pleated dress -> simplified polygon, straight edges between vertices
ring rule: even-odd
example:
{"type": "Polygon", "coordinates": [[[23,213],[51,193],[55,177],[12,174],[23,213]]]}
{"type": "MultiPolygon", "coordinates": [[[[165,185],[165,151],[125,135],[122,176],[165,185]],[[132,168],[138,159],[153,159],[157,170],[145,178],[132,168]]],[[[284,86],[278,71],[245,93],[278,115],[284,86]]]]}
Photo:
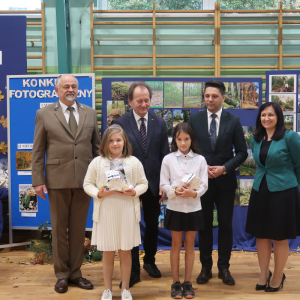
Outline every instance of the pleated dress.
{"type": "MultiPolygon", "coordinates": [[[[293,239],[300,235],[300,199],[298,187],[294,187],[286,190],[274,192],[270,192],[267,185],[266,177],[264,176],[261,182],[258,192],[253,189],[252,190],[249,203],[246,227],[246,232],[253,235],[257,238],[278,240],[293,239]]],[[[262,144],[260,154],[260,161],[264,166],[266,160],[268,151],[272,141],[263,141],[262,144]]]]}
{"type": "MultiPolygon", "coordinates": [[[[132,248],[141,244],[140,226],[138,222],[136,222],[136,218],[134,206],[134,201],[132,196],[122,196],[117,194],[113,194],[103,198],[101,204],[101,208],[99,211],[99,222],[93,222],[92,236],[91,245],[97,245],[97,249],[101,251],[131,250],[132,248]]],[[[123,174],[124,170],[122,170],[123,174]]]]}

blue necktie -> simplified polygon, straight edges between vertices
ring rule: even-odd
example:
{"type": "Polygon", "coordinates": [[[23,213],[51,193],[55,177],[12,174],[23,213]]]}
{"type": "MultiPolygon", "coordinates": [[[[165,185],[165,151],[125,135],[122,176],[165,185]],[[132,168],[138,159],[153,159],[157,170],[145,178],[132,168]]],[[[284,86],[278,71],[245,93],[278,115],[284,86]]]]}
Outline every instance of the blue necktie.
{"type": "Polygon", "coordinates": [[[144,151],[146,150],[147,137],[146,132],[145,119],[146,118],[140,118],[141,122],[140,131],[143,147],[144,151]]]}
{"type": "Polygon", "coordinates": [[[212,119],[210,126],[210,139],[212,148],[214,151],[215,147],[217,138],[217,133],[216,122],[215,118],[218,116],[215,114],[213,114],[211,115],[212,119]]]}

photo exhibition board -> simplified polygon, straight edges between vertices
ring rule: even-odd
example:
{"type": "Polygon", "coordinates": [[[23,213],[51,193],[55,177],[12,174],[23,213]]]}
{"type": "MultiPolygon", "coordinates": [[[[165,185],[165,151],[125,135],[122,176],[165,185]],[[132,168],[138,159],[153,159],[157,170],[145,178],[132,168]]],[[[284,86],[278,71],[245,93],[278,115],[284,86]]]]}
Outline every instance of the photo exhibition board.
{"type": "MultiPolygon", "coordinates": [[[[247,206],[254,176],[256,172],[256,165],[253,159],[251,148],[251,137],[255,129],[255,125],[258,109],[262,103],[262,78],[249,77],[231,78],[227,77],[221,78],[167,78],[163,77],[153,78],[115,78],[102,78],[102,135],[111,122],[131,110],[128,100],[128,90],[132,82],[137,81],[143,81],[149,84],[153,90],[153,94],[149,111],[164,118],[166,122],[170,145],[172,138],[173,128],[180,122],[187,121],[190,115],[205,109],[205,104],[203,95],[205,82],[212,80],[219,80],[224,82],[226,90],[226,97],[222,108],[238,116],[243,127],[248,150],[248,157],[241,167],[236,169],[236,173],[238,180],[238,188],[236,191],[235,205],[247,206]]],[[[165,206],[167,198],[162,202],[161,213],[159,219],[159,227],[163,228],[165,206]]]]}
{"type": "MultiPolygon", "coordinates": [[[[7,110],[8,120],[8,163],[10,179],[9,197],[11,208],[11,219],[12,229],[33,229],[38,228],[40,223],[51,222],[49,208],[49,199],[43,200],[36,195],[32,187],[31,168],[32,150],[34,135],[36,111],[41,108],[59,100],[54,89],[55,85],[55,81],[59,74],[49,75],[31,75],[7,76],[7,82],[8,106],[7,110]]],[[[77,98],[78,102],[94,108],[95,100],[95,79],[94,74],[72,74],[78,79],[79,85],[77,98]]],[[[92,200],[91,203],[86,228],[92,228],[92,200]]]]}
{"type": "Polygon", "coordinates": [[[300,70],[288,70],[283,71],[266,71],[266,90],[265,97],[267,102],[274,102],[278,103],[281,107],[283,111],[285,124],[286,127],[299,133],[300,129],[299,123],[300,121],[300,70]]]}

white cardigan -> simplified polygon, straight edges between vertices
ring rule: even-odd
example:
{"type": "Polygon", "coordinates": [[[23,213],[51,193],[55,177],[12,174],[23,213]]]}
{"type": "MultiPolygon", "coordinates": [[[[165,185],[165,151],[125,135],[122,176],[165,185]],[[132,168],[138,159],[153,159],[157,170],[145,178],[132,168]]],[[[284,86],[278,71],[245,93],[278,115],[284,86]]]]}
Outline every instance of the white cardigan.
{"type": "MultiPolygon", "coordinates": [[[[105,171],[110,170],[110,160],[104,157],[98,156],[92,160],[88,168],[84,181],[83,187],[86,193],[94,198],[93,219],[94,223],[99,221],[99,214],[101,203],[103,198],[99,198],[97,197],[99,190],[99,188],[106,184],[107,182],[105,171]]],[[[124,159],[123,163],[125,175],[128,180],[130,184],[134,185],[134,189],[136,193],[133,197],[136,220],[137,223],[140,222],[141,217],[140,212],[140,205],[139,196],[147,191],[148,187],[148,182],[145,175],[143,167],[141,163],[136,157],[131,156],[124,159]]]]}

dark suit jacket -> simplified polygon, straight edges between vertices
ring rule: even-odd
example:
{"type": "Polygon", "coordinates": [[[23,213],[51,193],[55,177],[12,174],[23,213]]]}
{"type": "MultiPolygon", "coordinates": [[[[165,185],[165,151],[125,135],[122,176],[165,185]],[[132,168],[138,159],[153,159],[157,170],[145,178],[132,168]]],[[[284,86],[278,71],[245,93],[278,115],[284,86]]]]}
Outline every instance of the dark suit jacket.
{"type": "Polygon", "coordinates": [[[146,151],[143,150],[142,142],[135,118],[132,110],[130,112],[115,120],[112,124],[118,124],[124,129],[130,141],[133,148],[133,156],[137,157],[141,162],[144,168],[151,192],[155,196],[159,196],[159,190],[160,170],[162,161],[165,155],[169,153],[168,137],[166,123],[162,118],[148,112],[147,137],[146,151]]]}
{"type": "Polygon", "coordinates": [[[79,122],[77,132],[75,138],[72,133],[60,106],[59,101],[38,110],[36,115],[34,141],[32,155],[32,186],[45,184],[48,189],[83,188],[83,181],[89,164],[93,158],[99,155],[100,137],[97,122],[97,115],[95,110],[85,105],[77,103],[79,114],[79,122]],[[45,164],[45,152],[46,154],[46,167],[45,164]]]}
{"type": "Polygon", "coordinates": [[[212,149],[209,137],[208,128],[207,110],[206,109],[195,114],[192,114],[188,122],[188,123],[193,129],[196,137],[197,143],[202,155],[205,157],[208,165],[213,166],[220,166],[224,165],[227,170],[227,174],[219,176],[218,178],[214,179],[217,186],[220,190],[225,190],[236,189],[237,185],[235,171],[235,169],[243,163],[247,157],[247,148],[241,124],[238,117],[230,113],[223,109],[222,111],[217,142],[214,150],[212,149]],[[233,149],[234,145],[236,155],[234,157],[233,149]]]}

